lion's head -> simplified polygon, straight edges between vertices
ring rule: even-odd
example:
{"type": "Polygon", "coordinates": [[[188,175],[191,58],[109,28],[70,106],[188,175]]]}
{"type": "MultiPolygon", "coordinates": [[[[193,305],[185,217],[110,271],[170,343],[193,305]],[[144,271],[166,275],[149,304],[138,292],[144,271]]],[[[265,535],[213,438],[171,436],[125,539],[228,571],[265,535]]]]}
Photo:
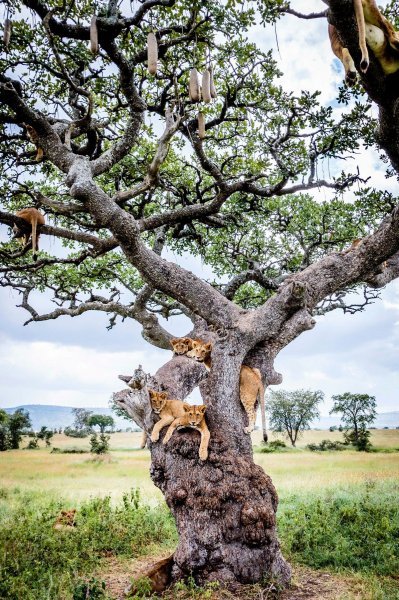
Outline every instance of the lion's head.
{"type": "Polygon", "coordinates": [[[165,392],[158,392],[154,390],[150,389],[148,389],[152,408],[156,413],[160,413],[164,407],[168,398],[168,394],[165,392]]]}

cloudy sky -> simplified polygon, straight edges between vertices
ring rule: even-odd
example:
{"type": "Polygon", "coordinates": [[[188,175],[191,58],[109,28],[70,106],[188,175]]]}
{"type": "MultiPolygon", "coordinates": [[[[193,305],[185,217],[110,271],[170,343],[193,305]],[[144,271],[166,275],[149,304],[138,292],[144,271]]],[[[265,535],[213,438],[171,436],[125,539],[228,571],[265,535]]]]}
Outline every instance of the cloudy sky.
{"type": "MultiPolygon", "coordinates": [[[[132,322],[121,323],[111,331],[106,331],[107,317],[103,314],[87,314],[74,319],[66,318],[23,326],[28,314],[14,306],[19,303],[18,294],[2,289],[0,293],[0,407],[10,407],[22,404],[50,404],[74,406],[107,406],[111,393],[122,387],[116,376],[120,373],[129,374],[139,364],[152,373],[170,356],[167,352],[155,349],[141,339],[139,326],[132,322]]],[[[379,412],[398,410],[397,393],[399,386],[399,282],[392,282],[382,293],[382,298],[364,312],[351,316],[336,311],[318,319],[314,330],[304,334],[278,356],[276,367],[284,376],[283,387],[287,389],[308,388],[323,390],[327,396],[321,412],[326,415],[331,406],[330,395],[347,391],[368,393],[376,396],[379,412]]],[[[298,92],[303,89],[322,91],[321,100],[326,103],[333,103],[344,71],[330,49],[325,20],[299,21],[294,17],[287,16],[277,24],[276,29],[255,28],[254,35],[264,48],[276,48],[276,34],[280,51],[276,55],[284,75],[282,82],[286,89],[298,92]]],[[[363,175],[372,176],[372,185],[397,192],[397,181],[387,180],[377,153],[368,151],[355,159],[363,175]]],[[[324,10],[325,6],[321,0],[292,0],[292,7],[305,12],[324,10]]],[[[175,323],[173,333],[178,335],[186,333],[186,323],[181,319],[175,323]]],[[[315,195],[324,199],[328,193],[320,189],[315,195]]],[[[8,232],[3,225],[0,235],[4,240],[8,232]]],[[[195,270],[200,275],[201,265],[196,263],[195,270]]],[[[43,246],[55,243],[44,239],[43,246]]]]}

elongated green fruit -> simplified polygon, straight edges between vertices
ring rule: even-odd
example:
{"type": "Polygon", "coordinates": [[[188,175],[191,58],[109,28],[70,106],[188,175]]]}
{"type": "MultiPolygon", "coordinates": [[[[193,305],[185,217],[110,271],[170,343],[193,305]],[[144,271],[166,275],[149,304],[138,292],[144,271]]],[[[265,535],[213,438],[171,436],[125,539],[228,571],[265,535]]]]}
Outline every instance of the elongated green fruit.
{"type": "Polygon", "coordinates": [[[98,38],[97,17],[94,15],[91,20],[90,29],[90,50],[93,55],[97,54],[99,50],[98,38]]]}
{"type": "Polygon", "coordinates": [[[189,96],[192,102],[199,102],[200,98],[200,97],[199,74],[196,68],[192,68],[190,72],[189,87],[189,96]]]}
{"type": "Polygon", "coordinates": [[[156,37],[154,33],[150,32],[147,37],[147,46],[148,68],[150,75],[155,75],[157,71],[158,51],[158,46],[156,37]]]}
{"type": "Polygon", "coordinates": [[[12,23],[10,19],[6,18],[4,23],[3,38],[4,47],[7,49],[8,48],[11,36],[12,27],[12,23]]]}
{"type": "Polygon", "coordinates": [[[217,94],[216,89],[214,84],[213,69],[212,67],[209,67],[210,79],[210,92],[211,98],[216,98],[217,96],[217,94]]]}
{"type": "Polygon", "coordinates": [[[198,118],[198,135],[200,139],[204,139],[205,137],[205,121],[204,114],[201,112],[199,112],[198,115],[197,120],[198,118]]]}
{"type": "Polygon", "coordinates": [[[205,103],[207,103],[211,102],[210,78],[210,73],[208,69],[205,69],[202,75],[202,98],[205,103]]]}

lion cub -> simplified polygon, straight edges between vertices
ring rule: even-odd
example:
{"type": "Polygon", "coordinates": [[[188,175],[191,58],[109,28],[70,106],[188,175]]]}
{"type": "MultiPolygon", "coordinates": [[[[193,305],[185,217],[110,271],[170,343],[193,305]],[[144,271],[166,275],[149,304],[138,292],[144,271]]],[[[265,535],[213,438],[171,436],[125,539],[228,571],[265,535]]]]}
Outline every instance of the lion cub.
{"type": "Polygon", "coordinates": [[[201,340],[192,340],[192,349],[187,352],[187,356],[196,360],[200,362],[203,362],[205,367],[210,371],[211,365],[211,357],[212,343],[206,343],[201,340]]]}
{"type": "MultiPolygon", "coordinates": [[[[265,410],[264,399],[264,388],[260,372],[257,368],[253,368],[243,365],[240,372],[240,399],[248,417],[248,426],[244,428],[245,433],[251,433],[254,429],[256,418],[256,407],[257,399],[259,396],[262,413],[263,415],[265,410]]],[[[212,344],[202,342],[198,340],[192,340],[193,344],[192,350],[187,352],[187,356],[204,363],[205,367],[209,370],[211,366],[211,356],[212,344]]]]}
{"type": "Polygon", "coordinates": [[[54,529],[61,530],[74,528],[76,525],[75,519],[77,510],[75,508],[70,510],[61,510],[55,521],[54,525],[54,529]]]}
{"type": "Polygon", "coordinates": [[[189,405],[177,399],[168,399],[168,394],[165,392],[159,392],[149,389],[149,393],[151,404],[153,411],[159,415],[160,419],[154,426],[151,435],[151,439],[154,443],[159,440],[160,431],[167,425],[169,425],[177,418],[185,415],[184,407],[189,405]]]}
{"type": "Polygon", "coordinates": [[[170,343],[173,349],[173,352],[178,355],[183,355],[187,353],[188,351],[192,349],[193,345],[193,340],[190,338],[185,337],[187,338],[176,338],[171,340],[170,343]]]}
{"type": "Polygon", "coordinates": [[[184,414],[173,421],[169,427],[163,441],[164,445],[168,442],[176,428],[193,428],[201,432],[201,440],[199,450],[199,456],[200,460],[206,460],[208,456],[208,446],[210,437],[210,433],[205,420],[206,405],[194,405],[192,406],[184,403],[183,406],[184,414]]]}

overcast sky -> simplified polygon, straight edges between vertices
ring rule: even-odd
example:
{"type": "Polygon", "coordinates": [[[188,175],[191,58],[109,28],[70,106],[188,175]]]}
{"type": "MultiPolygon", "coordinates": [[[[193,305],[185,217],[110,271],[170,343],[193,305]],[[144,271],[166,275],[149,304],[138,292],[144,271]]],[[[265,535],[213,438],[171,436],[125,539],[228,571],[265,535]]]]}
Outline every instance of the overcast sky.
{"type": "MultiPolygon", "coordinates": [[[[21,404],[50,404],[74,406],[106,406],[112,392],[123,387],[117,378],[118,373],[130,374],[139,363],[147,372],[154,372],[171,354],[153,348],[141,338],[139,326],[132,322],[121,323],[111,331],[106,331],[107,317],[103,314],[86,314],[75,319],[67,318],[22,326],[28,315],[24,310],[15,308],[19,301],[17,294],[3,289],[0,293],[0,407],[9,407],[21,404]]],[[[382,299],[362,313],[351,316],[336,311],[318,319],[315,329],[302,335],[277,357],[276,368],[284,377],[282,388],[290,389],[303,388],[322,389],[327,399],[321,409],[322,414],[328,414],[331,395],[347,391],[368,393],[376,396],[379,412],[398,410],[397,393],[399,386],[398,358],[399,354],[399,282],[392,282],[382,293],[382,299]]],[[[276,30],[280,53],[276,55],[284,75],[282,82],[285,88],[296,93],[303,89],[322,91],[322,102],[333,104],[343,75],[343,69],[330,50],[326,20],[300,21],[288,15],[277,24],[276,30]]],[[[395,179],[385,180],[385,171],[376,152],[370,151],[355,158],[362,175],[372,176],[372,185],[398,193],[395,179]]],[[[257,40],[262,39],[263,49],[276,48],[274,27],[266,31],[260,26],[253,31],[257,40]]],[[[324,10],[325,6],[321,0],[292,0],[292,7],[305,12],[324,10]]],[[[186,333],[186,323],[181,319],[174,325],[173,334],[178,335],[186,333]]],[[[321,189],[314,194],[322,200],[329,195],[321,189]]],[[[8,233],[3,225],[0,232],[2,240],[8,233]]],[[[201,265],[196,263],[195,271],[200,275],[201,265]]],[[[43,246],[54,243],[44,239],[43,246]]],[[[388,2],[379,0],[383,6],[388,2]]]]}

